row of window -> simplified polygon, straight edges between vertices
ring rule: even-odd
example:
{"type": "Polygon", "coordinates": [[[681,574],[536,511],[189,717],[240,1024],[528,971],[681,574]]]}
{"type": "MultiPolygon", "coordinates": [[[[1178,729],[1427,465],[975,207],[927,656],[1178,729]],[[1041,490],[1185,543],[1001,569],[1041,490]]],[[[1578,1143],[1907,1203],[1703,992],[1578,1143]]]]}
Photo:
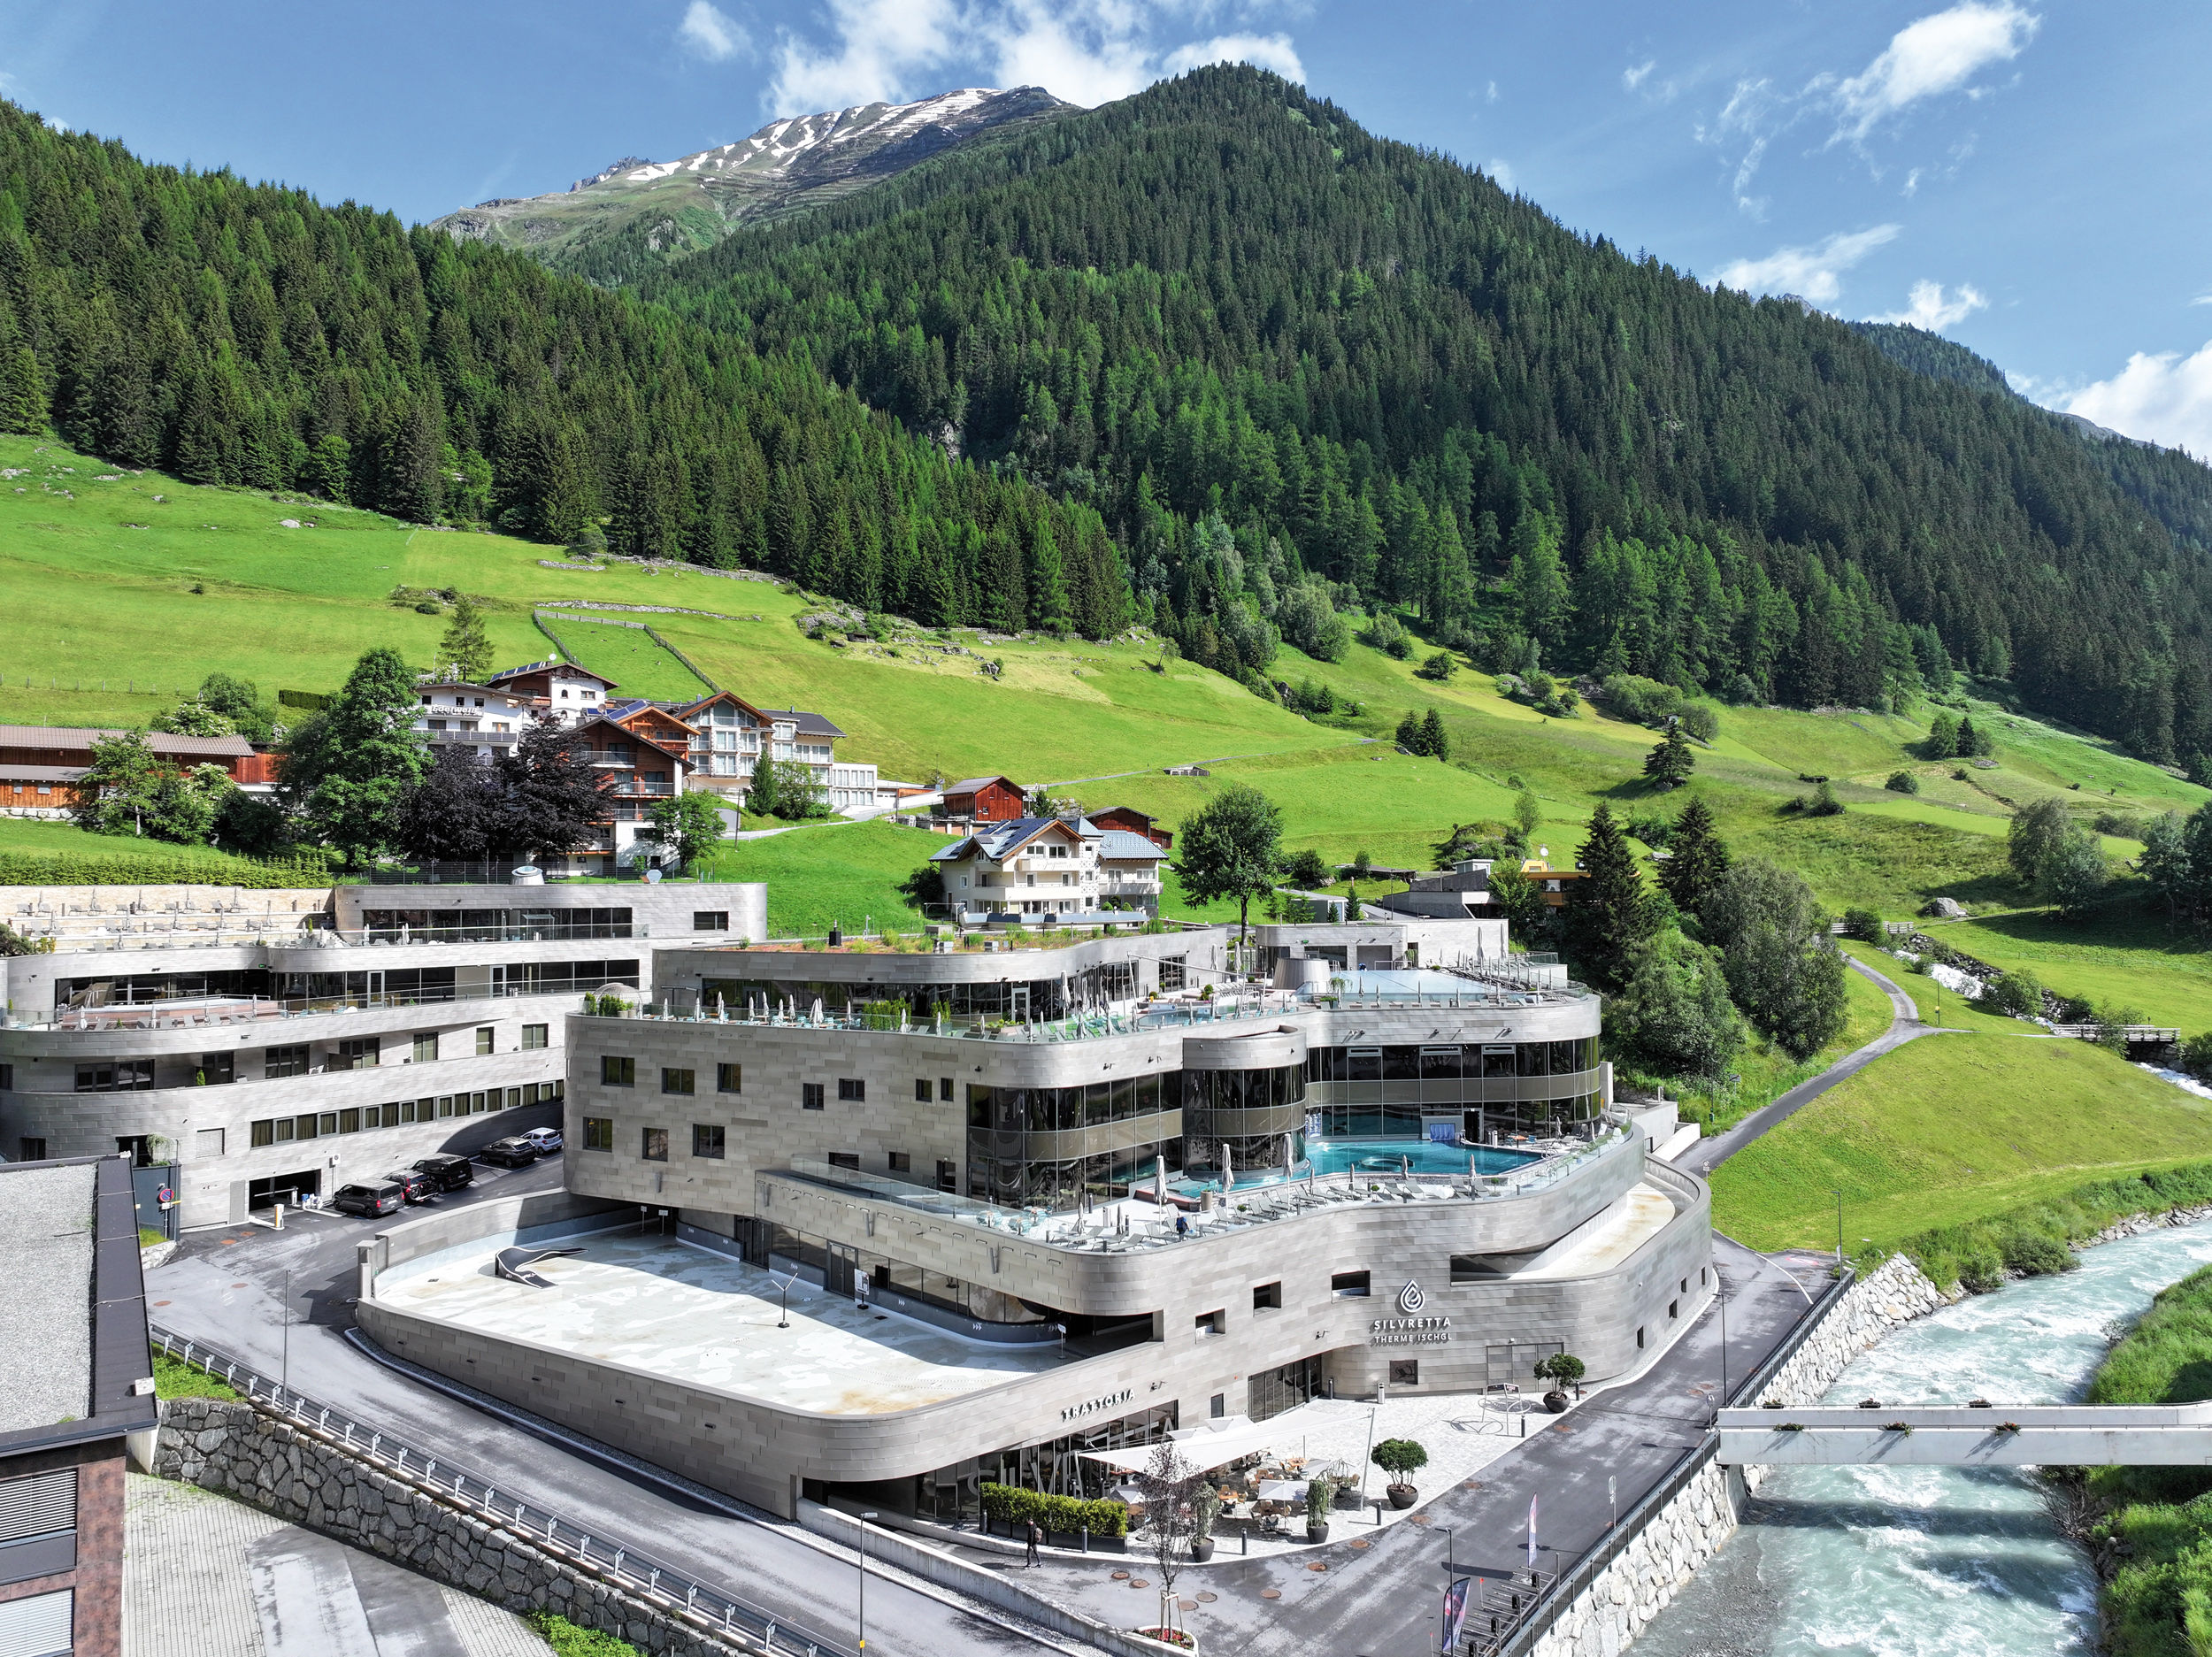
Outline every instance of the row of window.
{"type": "MultiPolygon", "coordinates": [[[[145,1058],[75,1066],[74,1091],[80,1093],[146,1091],[155,1087],[155,1060],[145,1058]]],[[[380,1067],[383,1049],[380,1038],[344,1039],[334,1045],[325,1069],[339,1072],[380,1067]]],[[[264,1079],[280,1079],[307,1074],[311,1067],[308,1044],[293,1044],[265,1048],[263,1057],[264,1079]]],[[[236,1080],[236,1054],[219,1053],[198,1055],[194,1063],[194,1085],[225,1085],[236,1080]]],[[[414,1034],[410,1039],[410,1058],[412,1062],[434,1062],[441,1057],[441,1038],[436,1032],[414,1034]]],[[[550,1026],[542,1024],[522,1025],[522,1048],[541,1051],[549,1046],[550,1026]]],[[[481,1026],[473,1032],[473,1055],[488,1056],[495,1052],[495,1028],[481,1026]]],[[[12,1067],[0,1086],[12,1086],[12,1067]]]]}
{"type": "MultiPolygon", "coordinates": [[[[633,1056],[602,1055],[600,1080],[603,1085],[626,1088],[636,1086],[636,1062],[633,1056]]],[[[670,1095],[690,1096],[698,1092],[695,1069],[663,1066],[660,1070],[660,1093],[670,1095]]],[[[743,1092],[741,1063],[725,1062],[716,1065],[716,1092],[737,1095],[743,1092]]],[[[842,1078],[837,1079],[838,1098],[841,1102],[865,1102],[865,1083],[864,1078],[842,1078]]],[[[802,1084],[802,1109],[814,1110],[826,1109],[826,1084],[802,1084]]],[[[916,1100],[926,1101],[931,1097],[928,1079],[916,1079],[916,1100]]],[[[941,1078],[938,1085],[943,1099],[952,1098],[952,1079],[941,1078]]]]}
{"type": "Polygon", "coordinates": [[[250,1124],[250,1144],[256,1147],[357,1132],[448,1119],[556,1100],[564,1095],[564,1084],[553,1081],[503,1089],[496,1088],[375,1105],[257,1120],[250,1124]]]}
{"type": "Polygon", "coordinates": [[[1558,1041],[1508,1042],[1310,1047],[1307,1057],[1306,1079],[1314,1083],[1377,1081],[1491,1079],[1571,1075],[1594,1069],[1597,1060],[1596,1037],[1558,1041]]]}
{"type": "MultiPolygon", "coordinates": [[[[696,1124],[691,1125],[691,1156],[706,1160],[726,1160],[728,1131],[721,1124],[696,1124]]],[[[583,1150],[611,1153],[615,1150],[616,1124],[612,1117],[583,1117],[581,1144],[583,1150]]],[[[654,1162],[669,1161],[670,1129],[648,1125],[641,1130],[641,1159],[654,1162]]],[[[939,1189],[956,1190],[957,1170],[953,1161],[940,1159],[935,1167],[939,1189]]],[[[911,1153],[895,1151],[887,1153],[885,1165],[887,1171],[906,1176],[912,1173],[911,1153]]],[[[833,1166],[857,1171],[861,1164],[857,1152],[827,1152],[827,1161],[833,1166]]]]}

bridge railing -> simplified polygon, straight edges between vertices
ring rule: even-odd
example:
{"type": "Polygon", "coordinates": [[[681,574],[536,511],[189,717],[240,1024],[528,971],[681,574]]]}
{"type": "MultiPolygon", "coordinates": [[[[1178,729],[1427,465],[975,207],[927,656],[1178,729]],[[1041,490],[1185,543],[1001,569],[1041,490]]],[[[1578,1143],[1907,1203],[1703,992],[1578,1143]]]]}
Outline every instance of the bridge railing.
{"type": "Polygon", "coordinates": [[[406,1481],[430,1487],[452,1504],[556,1553],[569,1553],[655,1605],[686,1612],[774,1657],[855,1657],[841,1644],[779,1622],[773,1615],[723,1590],[699,1584],[643,1551],[614,1542],[566,1516],[500,1491],[493,1482],[456,1463],[449,1454],[433,1455],[391,1432],[372,1428],[332,1408],[282,1385],[220,1350],[154,1324],[150,1330],[152,1344],[164,1354],[204,1370],[273,1414],[340,1441],[350,1454],[406,1481]]]}

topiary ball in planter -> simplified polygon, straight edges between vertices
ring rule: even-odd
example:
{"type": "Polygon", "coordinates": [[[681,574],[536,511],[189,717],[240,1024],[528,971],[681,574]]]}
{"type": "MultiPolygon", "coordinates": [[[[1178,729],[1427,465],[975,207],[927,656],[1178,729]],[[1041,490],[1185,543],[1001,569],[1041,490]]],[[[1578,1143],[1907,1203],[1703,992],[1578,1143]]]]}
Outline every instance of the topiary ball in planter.
{"type": "Polygon", "coordinates": [[[1418,1498],[1417,1488],[1409,1484],[1394,1484],[1387,1486],[1386,1492],[1390,1504],[1394,1509],[1405,1510],[1414,1506],[1418,1498]]]}

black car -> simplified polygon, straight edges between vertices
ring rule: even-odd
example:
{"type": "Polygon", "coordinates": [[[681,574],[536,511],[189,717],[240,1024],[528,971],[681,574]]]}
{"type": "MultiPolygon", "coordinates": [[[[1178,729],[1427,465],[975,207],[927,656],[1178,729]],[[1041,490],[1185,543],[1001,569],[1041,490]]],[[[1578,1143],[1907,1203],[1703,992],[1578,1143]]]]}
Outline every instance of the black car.
{"type": "Polygon", "coordinates": [[[412,1162],[411,1170],[425,1176],[430,1182],[434,1190],[442,1192],[460,1190],[471,1185],[473,1179],[473,1166],[467,1158],[449,1154],[434,1154],[412,1162]]]}
{"type": "Polygon", "coordinates": [[[489,1143],[477,1154],[484,1162],[518,1168],[526,1166],[539,1159],[541,1153],[537,1146],[528,1139],[521,1136],[511,1136],[489,1143]]]}
{"type": "Polygon", "coordinates": [[[384,1178],[401,1186],[404,1200],[409,1202],[420,1202],[434,1194],[437,1188],[428,1175],[412,1167],[388,1172],[384,1178]]]}
{"type": "Polygon", "coordinates": [[[384,1179],[370,1183],[349,1184],[340,1188],[331,1199],[330,1207],[339,1211],[356,1214],[367,1217],[380,1217],[401,1209],[406,1199],[404,1187],[395,1180],[384,1179]]]}

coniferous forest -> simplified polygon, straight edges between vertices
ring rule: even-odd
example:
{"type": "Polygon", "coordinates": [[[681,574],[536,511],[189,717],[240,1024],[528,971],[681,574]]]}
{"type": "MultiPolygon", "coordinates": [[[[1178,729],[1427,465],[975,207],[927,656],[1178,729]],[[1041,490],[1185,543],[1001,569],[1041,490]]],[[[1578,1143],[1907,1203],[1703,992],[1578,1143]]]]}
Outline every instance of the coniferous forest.
{"type": "Polygon", "coordinates": [[[603,519],[614,550],[766,567],[851,601],[941,625],[1163,630],[1195,658],[1261,687],[1283,643],[1340,650],[1342,610],[1400,607],[1429,638],[1501,671],[1630,672],[1732,699],[1876,707],[1967,669],[2156,758],[2212,749],[2204,469],[2163,451],[2094,444],[1998,387],[1914,372],[1847,325],[1785,300],[1754,301],[1568,229],[1449,158],[1370,136],[1334,106],[1253,69],[1213,68],[1095,111],[979,141],[823,210],[735,236],[615,292],[353,206],[137,162],[119,147],[0,113],[0,425],[58,427],[100,453],[204,479],[315,491],[414,518],[488,521],[556,541],[603,519]]]}

